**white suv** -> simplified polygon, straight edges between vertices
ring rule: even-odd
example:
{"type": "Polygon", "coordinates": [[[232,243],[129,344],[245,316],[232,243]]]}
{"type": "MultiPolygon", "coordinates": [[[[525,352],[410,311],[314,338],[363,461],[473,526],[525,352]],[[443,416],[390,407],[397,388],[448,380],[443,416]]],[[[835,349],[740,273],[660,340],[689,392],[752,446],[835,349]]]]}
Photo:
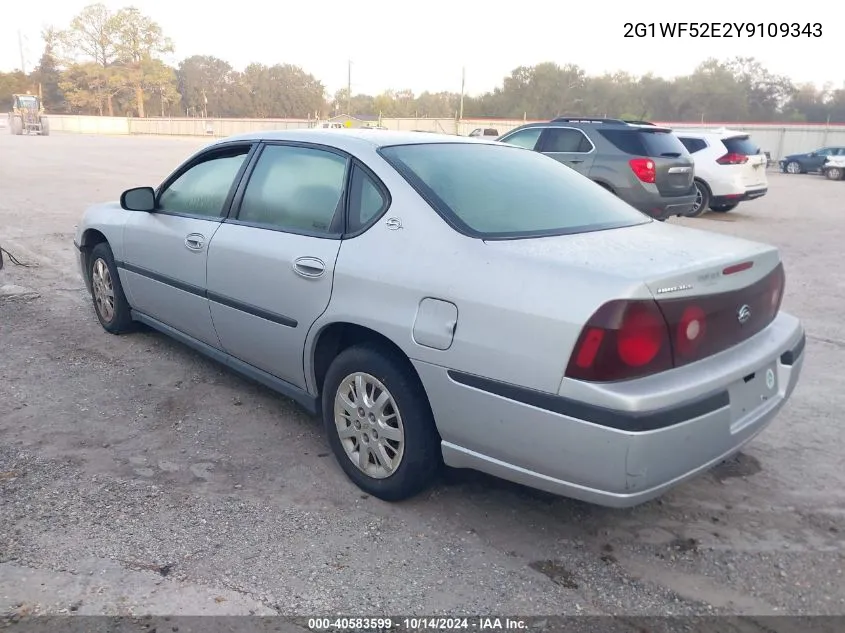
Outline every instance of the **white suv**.
{"type": "Polygon", "coordinates": [[[767,157],[745,132],[722,130],[673,130],[695,161],[695,181],[697,196],[693,210],[685,215],[696,218],[709,209],[716,212],[727,212],[735,208],[740,202],[763,197],[768,191],[767,166],[767,157]]]}

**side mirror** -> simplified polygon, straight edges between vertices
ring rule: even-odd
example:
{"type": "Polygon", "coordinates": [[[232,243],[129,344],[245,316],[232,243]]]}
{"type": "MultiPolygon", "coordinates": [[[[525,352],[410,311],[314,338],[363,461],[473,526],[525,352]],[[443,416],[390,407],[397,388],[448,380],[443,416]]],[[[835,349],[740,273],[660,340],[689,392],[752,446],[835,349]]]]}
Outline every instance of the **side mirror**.
{"type": "Polygon", "coordinates": [[[151,212],[155,210],[156,203],[155,196],[155,190],[151,187],[140,187],[127,190],[122,193],[120,199],[120,204],[123,209],[131,211],[151,212]]]}
{"type": "Polygon", "coordinates": [[[818,152],[814,151],[813,151],[809,153],[809,157],[814,157],[818,156],[818,152]]]}

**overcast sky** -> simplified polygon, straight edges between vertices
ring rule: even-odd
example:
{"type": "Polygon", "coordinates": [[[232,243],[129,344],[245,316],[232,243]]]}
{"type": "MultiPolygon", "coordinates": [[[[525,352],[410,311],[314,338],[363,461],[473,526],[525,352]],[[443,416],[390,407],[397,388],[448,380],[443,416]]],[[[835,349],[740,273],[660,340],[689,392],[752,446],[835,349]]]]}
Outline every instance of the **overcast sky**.
{"type": "MultiPolygon", "coordinates": [[[[492,89],[515,67],[547,61],[577,64],[591,74],[622,70],[638,75],[650,72],[667,77],[689,73],[705,57],[755,56],[774,72],[788,75],[796,82],[834,83],[835,87],[845,86],[841,57],[825,58],[845,40],[845,24],[835,16],[839,9],[823,3],[710,0],[703,2],[604,0],[598,2],[537,0],[495,3],[491,0],[432,0],[415,2],[379,0],[305,2],[301,1],[241,0],[198,3],[182,0],[106,0],[102,3],[114,9],[131,4],[158,21],[177,47],[172,63],[194,54],[210,54],[225,59],[238,69],[253,61],[269,64],[281,62],[299,65],[322,81],[331,93],[347,84],[347,59],[352,59],[352,92],[374,94],[389,88],[420,91],[460,90],[462,65],[466,68],[466,89],[471,95],[492,89]],[[810,22],[822,23],[822,38],[734,38],[730,39],[656,38],[624,39],[625,22],[810,22]]],[[[74,0],[39,0],[34,3],[6,0],[0,22],[0,71],[20,68],[18,29],[23,34],[26,70],[34,68],[42,51],[41,29],[48,24],[63,28],[87,2],[74,0]]]]}

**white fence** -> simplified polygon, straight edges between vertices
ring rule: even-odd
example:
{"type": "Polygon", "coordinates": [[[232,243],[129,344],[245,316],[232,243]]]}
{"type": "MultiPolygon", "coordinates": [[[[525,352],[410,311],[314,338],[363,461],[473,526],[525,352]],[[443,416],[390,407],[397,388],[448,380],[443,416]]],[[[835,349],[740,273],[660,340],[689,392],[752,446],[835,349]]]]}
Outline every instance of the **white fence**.
{"type": "MultiPolygon", "coordinates": [[[[302,119],[248,119],[138,118],[65,115],[48,115],[51,131],[60,132],[114,135],[162,135],[222,137],[254,131],[305,128],[313,125],[313,121],[302,119]]],[[[757,144],[773,158],[777,159],[789,154],[805,152],[831,145],[845,146],[845,125],[762,123],[706,124],[658,122],[675,129],[727,127],[751,134],[757,144]]],[[[522,120],[482,119],[465,119],[460,121],[450,118],[382,118],[381,125],[392,130],[414,130],[465,135],[477,128],[494,128],[501,134],[527,122],[522,120]]]]}

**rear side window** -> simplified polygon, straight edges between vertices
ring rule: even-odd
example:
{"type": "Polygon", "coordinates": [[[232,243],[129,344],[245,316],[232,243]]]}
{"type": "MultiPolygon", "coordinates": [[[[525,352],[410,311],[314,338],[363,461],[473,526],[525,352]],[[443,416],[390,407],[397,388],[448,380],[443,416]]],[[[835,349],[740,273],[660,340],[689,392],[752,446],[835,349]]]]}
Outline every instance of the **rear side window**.
{"type": "Polygon", "coordinates": [[[598,129],[599,133],[620,150],[628,154],[655,158],[664,157],[677,157],[688,153],[685,147],[674,133],[664,130],[652,130],[598,129]]]}
{"type": "Polygon", "coordinates": [[[238,220],[293,232],[328,233],[333,232],[333,224],[342,201],[346,170],[346,159],[328,151],[291,146],[267,146],[262,153],[247,185],[238,216],[238,220]]]}
{"type": "Polygon", "coordinates": [[[570,128],[548,128],[542,142],[541,151],[553,153],[557,152],[564,153],[589,153],[592,149],[592,144],[582,132],[576,129],[570,128]]]}
{"type": "Polygon", "coordinates": [[[741,137],[733,137],[722,140],[728,152],[745,155],[755,155],[760,153],[760,148],[747,136],[743,136],[741,137]]]}
{"type": "Polygon", "coordinates": [[[580,233],[635,225],[651,221],[648,217],[567,166],[542,154],[500,144],[450,143],[435,143],[383,147],[380,152],[432,207],[459,232],[482,239],[509,239],[580,233]]]}
{"type": "Polygon", "coordinates": [[[346,229],[348,233],[355,233],[366,227],[376,216],[382,212],[389,201],[375,182],[363,169],[356,165],[353,170],[350,184],[348,217],[346,229]]]}
{"type": "Polygon", "coordinates": [[[700,151],[706,148],[707,144],[704,140],[696,138],[680,137],[678,138],[690,154],[700,151]]]}

